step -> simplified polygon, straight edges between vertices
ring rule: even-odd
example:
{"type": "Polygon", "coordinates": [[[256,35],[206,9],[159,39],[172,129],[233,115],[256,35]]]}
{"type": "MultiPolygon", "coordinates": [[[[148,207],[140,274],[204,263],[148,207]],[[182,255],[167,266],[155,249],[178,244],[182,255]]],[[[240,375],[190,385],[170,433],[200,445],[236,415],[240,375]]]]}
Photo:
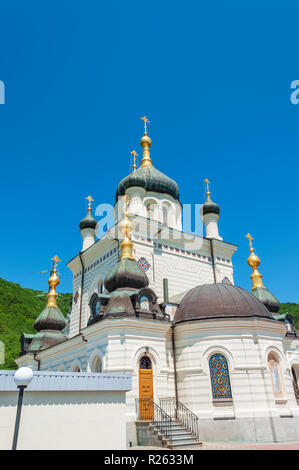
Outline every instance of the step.
{"type": "Polygon", "coordinates": [[[162,424],[158,424],[157,426],[160,428],[167,428],[180,429],[182,429],[180,428],[185,429],[182,425],[178,424],[168,424],[170,425],[162,424]]]}
{"type": "Polygon", "coordinates": [[[177,436],[173,436],[172,439],[172,441],[180,441],[178,440],[186,441],[195,440],[197,439],[193,436],[189,434],[184,434],[181,436],[182,435],[177,436]]]}
{"type": "Polygon", "coordinates": [[[183,430],[176,430],[178,431],[173,431],[169,433],[174,437],[183,436],[188,437],[190,437],[194,438],[194,437],[191,432],[190,432],[183,430]]]}
{"type": "Polygon", "coordinates": [[[168,444],[167,448],[168,447],[169,449],[182,450],[187,448],[185,447],[192,449],[197,449],[202,446],[202,442],[193,442],[195,443],[191,443],[180,445],[176,445],[168,444]]]}
{"type": "Polygon", "coordinates": [[[181,440],[174,441],[173,439],[168,445],[169,446],[172,448],[185,447],[193,446],[197,446],[201,445],[201,443],[195,439],[191,439],[187,440],[185,439],[183,439],[181,440]]]}

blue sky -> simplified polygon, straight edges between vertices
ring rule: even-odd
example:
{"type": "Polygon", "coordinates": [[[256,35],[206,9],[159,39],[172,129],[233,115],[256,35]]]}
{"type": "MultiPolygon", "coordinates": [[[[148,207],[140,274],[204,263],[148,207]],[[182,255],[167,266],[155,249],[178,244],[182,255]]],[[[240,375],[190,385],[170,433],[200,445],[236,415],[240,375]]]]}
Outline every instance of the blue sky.
{"type": "Polygon", "coordinates": [[[299,301],[298,284],[298,169],[299,105],[290,104],[290,82],[299,78],[298,43],[298,1],[213,2],[164,0],[147,2],[133,1],[32,1],[2,1],[0,39],[0,79],[5,83],[6,103],[0,106],[1,200],[1,241],[0,276],[29,288],[47,289],[47,276],[34,273],[48,268],[50,258],[57,253],[61,259],[61,291],[71,291],[71,273],[64,264],[82,248],[78,224],[86,211],[85,196],[92,194],[96,202],[113,202],[117,182],[129,172],[129,153],[134,147],[138,151],[143,128],[139,116],[148,115],[151,121],[152,155],[155,166],[179,182],[182,203],[203,203],[203,178],[208,177],[212,182],[212,198],[221,205],[220,232],[224,240],[240,245],[234,259],[236,284],[248,289],[251,285],[246,234],[250,232],[255,236],[254,245],[262,261],[260,268],[265,285],[282,301],[299,301]]]}

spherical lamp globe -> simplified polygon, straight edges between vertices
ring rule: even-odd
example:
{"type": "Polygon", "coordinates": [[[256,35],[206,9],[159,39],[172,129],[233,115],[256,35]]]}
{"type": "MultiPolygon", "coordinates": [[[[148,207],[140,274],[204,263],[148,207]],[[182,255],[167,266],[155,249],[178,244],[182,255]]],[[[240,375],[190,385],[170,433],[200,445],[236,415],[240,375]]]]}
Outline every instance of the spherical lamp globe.
{"type": "Polygon", "coordinates": [[[15,372],[14,376],[14,380],[15,384],[19,387],[27,387],[30,383],[32,380],[33,376],[33,372],[31,368],[27,367],[21,367],[15,372]]]}

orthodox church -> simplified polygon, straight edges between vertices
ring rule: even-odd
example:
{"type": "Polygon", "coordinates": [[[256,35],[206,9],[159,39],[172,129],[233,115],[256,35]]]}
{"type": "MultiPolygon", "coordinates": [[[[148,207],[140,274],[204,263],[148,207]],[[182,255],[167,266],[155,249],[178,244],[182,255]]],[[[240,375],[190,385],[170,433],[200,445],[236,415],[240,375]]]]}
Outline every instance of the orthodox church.
{"type": "Polygon", "coordinates": [[[184,439],[177,428],[177,444],[190,444],[194,438],[203,441],[283,441],[299,439],[299,340],[291,314],[279,315],[280,302],[263,284],[258,268],[260,261],[254,251],[252,237],[248,234],[250,249],[248,263],[252,270],[252,292],[234,285],[232,257],[238,246],[223,240],[218,231],[220,208],[211,198],[209,183],[206,179],[206,200],[200,209],[206,236],[192,235],[182,232],[182,207],[177,183],[154,167],[151,155],[151,140],[147,131],[148,120],[144,117],[145,131],[141,139],[142,159],[138,168],[135,163],[136,151],[132,172],[118,183],[116,194],[114,227],[96,240],[97,222],[92,214],[92,198],[88,197],[88,212],[79,225],[82,237],[82,250],[67,264],[73,275],[73,296],[69,315],[65,320],[56,303],[59,280],[57,273],[58,257],[54,258],[50,279],[47,305],[35,322],[36,335],[23,334],[21,338],[21,353],[16,361],[19,366],[29,366],[36,370],[115,373],[132,374],[133,387],[126,397],[127,443],[137,444],[140,422],[154,420],[156,410],[165,418],[175,415],[177,425],[187,429],[189,437],[184,439]]]}

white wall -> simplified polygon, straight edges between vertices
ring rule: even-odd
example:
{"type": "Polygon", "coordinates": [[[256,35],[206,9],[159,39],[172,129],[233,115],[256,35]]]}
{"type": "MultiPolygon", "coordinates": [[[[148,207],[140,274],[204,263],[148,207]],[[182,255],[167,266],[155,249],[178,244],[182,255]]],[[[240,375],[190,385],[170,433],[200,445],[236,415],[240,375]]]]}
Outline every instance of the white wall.
{"type": "MultiPolygon", "coordinates": [[[[185,239],[185,234],[178,231],[172,240],[165,239],[160,242],[156,240],[156,247],[153,239],[148,238],[148,221],[140,219],[138,231],[131,236],[134,244],[134,255],[137,261],[140,257],[145,257],[150,265],[147,275],[149,279],[149,285],[158,295],[159,301],[163,301],[163,278],[167,277],[169,281],[169,297],[178,294],[199,285],[214,282],[210,241],[200,237],[191,238],[192,241],[185,239]]],[[[92,295],[97,289],[98,280],[103,280],[108,272],[118,259],[118,251],[117,242],[106,235],[81,254],[82,260],[85,268],[82,303],[81,322],[81,328],[86,327],[90,314],[89,301],[92,295]]],[[[213,240],[214,259],[217,282],[222,282],[224,277],[228,277],[230,281],[234,284],[232,256],[238,247],[219,240],[213,240]]],[[[73,273],[73,294],[75,299],[77,291],[79,295],[77,302],[73,301],[69,336],[73,337],[79,333],[79,325],[81,298],[82,267],[78,255],[68,265],[73,273]]],[[[158,226],[153,224],[151,237],[158,232],[158,226]]],[[[169,235],[166,230],[165,236],[169,235]]]]}
{"type": "Polygon", "coordinates": [[[298,414],[289,374],[290,367],[285,357],[283,343],[283,324],[255,319],[215,320],[192,322],[178,324],[175,329],[177,366],[180,399],[189,406],[203,418],[213,418],[225,411],[226,406],[222,409],[213,403],[210,378],[209,363],[209,358],[212,353],[219,352],[227,358],[230,374],[232,392],[233,398],[230,411],[233,416],[248,417],[254,414],[262,416],[270,412],[286,415],[290,414],[290,408],[294,408],[298,414]],[[284,380],[285,394],[285,399],[283,403],[275,404],[267,358],[270,351],[274,351],[281,359],[281,367],[284,380]]]}
{"type": "MultiPolygon", "coordinates": [[[[125,398],[125,392],[106,391],[42,392],[36,392],[24,391],[24,404],[22,409],[18,443],[18,449],[48,450],[71,449],[80,449],[84,450],[91,449],[126,449],[125,398]]],[[[13,438],[14,426],[16,414],[17,392],[0,392],[0,450],[11,449],[13,438]]]]}
{"type": "MultiPolygon", "coordinates": [[[[295,399],[289,362],[285,353],[284,342],[285,324],[268,320],[239,318],[237,319],[218,319],[187,322],[176,325],[175,336],[179,400],[197,414],[206,440],[236,439],[239,434],[239,440],[245,439],[244,435],[249,440],[273,440],[272,431],[282,440],[291,440],[293,430],[299,422],[299,408],[295,399]],[[209,365],[209,357],[214,353],[220,353],[224,355],[228,362],[232,394],[232,401],[228,403],[218,403],[213,400],[209,365]],[[273,352],[279,357],[284,393],[282,399],[275,399],[273,391],[271,377],[268,365],[268,352],[273,352]],[[274,420],[276,424],[271,427],[268,420],[274,420]],[[226,429],[224,421],[225,418],[230,420],[226,429]],[[230,430],[234,430],[234,434],[229,435],[230,430]],[[288,422],[285,418],[291,418],[288,422]]],[[[297,440],[295,435],[292,440],[297,440]]]]}

